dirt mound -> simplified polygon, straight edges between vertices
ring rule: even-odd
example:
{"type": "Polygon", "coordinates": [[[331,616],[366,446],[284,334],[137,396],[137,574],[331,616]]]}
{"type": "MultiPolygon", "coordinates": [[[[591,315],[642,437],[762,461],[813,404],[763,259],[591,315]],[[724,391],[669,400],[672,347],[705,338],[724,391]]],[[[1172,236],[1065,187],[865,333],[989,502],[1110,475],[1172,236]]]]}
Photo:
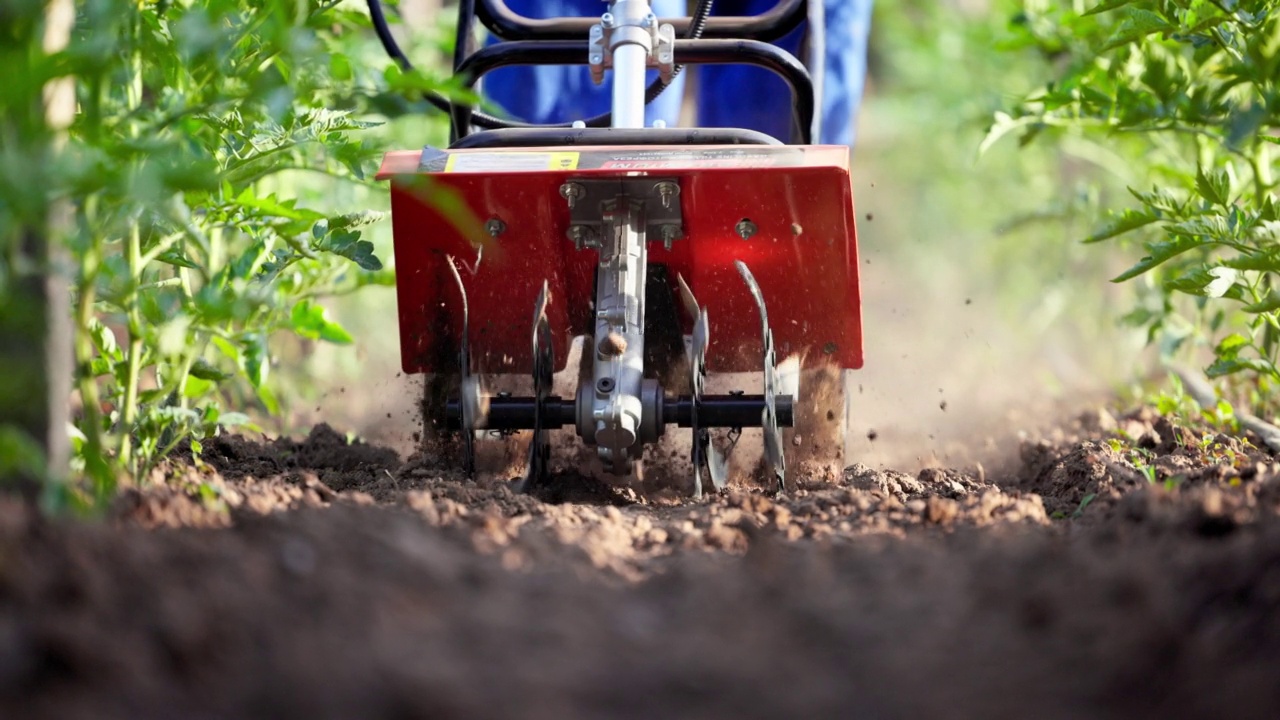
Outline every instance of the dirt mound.
{"type": "Polygon", "coordinates": [[[521,495],[507,479],[471,483],[429,456],[400,459],[322,428],[302,442],[223,440],[204,466],[182,468],[164,485],[126,491],[108,523],[46,522],[16,504],[0,504],[0,717],[189,718],[632,717],[1277,717],[1280,709],[1280,481],[1273,458],[1246,439],[1138,413],[1071,424],[1060,433],[1024,444],[1023,462],[1010,473],[935,468],[909,473],[853,465],[834,481],[805,480],[785,497],[747,486],[695,501],[673,494],[646,496],[568,476],[550,495],[521,495]]]}

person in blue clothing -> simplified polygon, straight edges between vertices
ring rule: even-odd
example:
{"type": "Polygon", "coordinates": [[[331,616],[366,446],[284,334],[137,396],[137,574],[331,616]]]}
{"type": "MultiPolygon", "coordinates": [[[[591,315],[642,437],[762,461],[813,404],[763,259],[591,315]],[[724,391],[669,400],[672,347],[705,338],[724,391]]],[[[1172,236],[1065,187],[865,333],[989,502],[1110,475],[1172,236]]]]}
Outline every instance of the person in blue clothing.
{"type": "MultiPolygon", "coordinates": [[[[868,38],[873,0],[812,0],[808,19],[798,28],[775,44],[802,59],[809,68],[820,95],[820,129],[816,143],[854,145],[856,119],[865,83],[868,38]],[[801,57],[801,45],[807,34],[810,58],[801,57]]],[[[585,66],[523,66],[498,69],[484,78],[482,93],[513,116],[532,123],[559,123],[592,117],[609,111],[611,96],[609,80],[597,87],[585,66]]],[[[698,66],[698,85],[695,91],[697,124],[704,127],[736,127],[760,131],[785,141],[791,136],[791,114],[778,112],[779,102],[791,95],[786,83],[767,69],[742,65],[698,66]]],[[[530,18],[593,16],[604,12],[602,0],[506,0],[509,9],[530,18]]],[[[688,68],[646,109],[646,123],[660,120],[673,127],[678,121],[688,68]]],[[[719,0],[713,5],[712,16],[745,16],[762,14],[773,8],[779,0],[719,0]]],[[[677,17],[687,14],[686,0],[649,0],[658,17],[677,17]]],[[[650,71],[651,82],[657,71],[650,71]]]]}

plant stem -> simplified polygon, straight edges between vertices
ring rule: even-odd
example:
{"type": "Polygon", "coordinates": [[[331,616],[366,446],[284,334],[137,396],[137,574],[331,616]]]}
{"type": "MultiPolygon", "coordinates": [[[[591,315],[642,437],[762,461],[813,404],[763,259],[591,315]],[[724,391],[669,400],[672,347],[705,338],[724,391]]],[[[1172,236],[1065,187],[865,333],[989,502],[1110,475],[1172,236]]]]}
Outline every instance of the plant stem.
{"type": "Polygon", "coordinates": [[[1269,146],[1266,142],[1256,142],[1256,148],[1251,160],[1256,198],[1257,203],[1260,209],[1264,205],[1270,193],[1270,188],[1274,182],[1271,173],[1269,146]]]}
{"type": "Polygon", "coordinates": [[[127,360],[127,373],[121,419],[122,423],[119,457],[121,464],[132,469],[133,464],[131,440],[138,413],[138,397],[143,349],[142,324],[137,293],[140,283],[143,266],[140,247],[140,231],[136,220],[130,228],[126,253],[130,284],[124,303],[127,308],[128,331],[130,337],[127,360]]]}
{"type": "Polygon", "coordinates": [[[82,453],[85,459],[87,473],[95,484],[95,495],[102,498],[111,491],[108,466],[105,456],[105,434],[101,413],[101,403],[97,381],[91,370],[94,353],[91,328],[95,319],[94,306],[96,299],[97,253],[92,251],[85,254],[83,262],[83,274],[78,289],[78,299],[76,311],[77,330],[74,343],[78,371],[77,382],[83,408],[84,419],[82,425],[86,445],[82,453]]]}

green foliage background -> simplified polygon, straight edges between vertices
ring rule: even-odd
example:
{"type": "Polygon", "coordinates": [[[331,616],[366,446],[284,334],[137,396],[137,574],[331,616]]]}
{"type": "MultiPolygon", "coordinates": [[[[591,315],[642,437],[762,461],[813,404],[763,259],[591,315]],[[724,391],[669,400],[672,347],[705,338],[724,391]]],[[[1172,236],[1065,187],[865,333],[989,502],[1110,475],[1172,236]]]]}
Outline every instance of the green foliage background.
{"type": "Polygon", "coordinates": [[[1135,262],[1114,276],[1115,283],[1137,282],[1141,300],[1126,319],[1143,330],[1165,360],[1200,362],[1210,377],[1232,380],[1225,388],[1229,398],[1263,414],[1275,414],[1280,360],[1280,207],[1275,169],[1280,132],[1280,4],[1272,0],[1107,0],[1095,5],[1027,0],[1014,16],[1015,37],[1008,47],[1035,50],[1052,60],[1055,70],[1049,81],[1030,90],[997,116],[987,143],[1015,134],[1024,146],[1040,140],[1056,143],[1090,143],[1108,156],[1121,186],[1102,196],[1101,206],[1112,209],[1111,217],[1081,237],[1087,243],[1116,242],[1135,262]]]}

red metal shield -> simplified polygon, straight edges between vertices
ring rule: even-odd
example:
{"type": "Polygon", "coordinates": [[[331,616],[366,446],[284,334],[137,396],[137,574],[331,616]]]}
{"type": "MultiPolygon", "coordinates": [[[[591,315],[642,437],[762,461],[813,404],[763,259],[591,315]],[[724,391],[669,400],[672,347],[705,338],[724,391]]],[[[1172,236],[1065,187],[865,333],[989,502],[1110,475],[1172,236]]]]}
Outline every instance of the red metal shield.
{"type": "Polygon", "coordinates": [[[471,355],[477,373],[530,373],[532,308],[545,280],[552,297],[548,315],[555,331],[555,355],[562,370],[571,337],[590,334],[596,250],[578,250],[567,237],[570,213],[558,189],[569,179],[651,176],[678,180],[685,234],[668,252],[659,241],[649,243],[649,263],[666,265],[672,283],[679,273],[708,311],[711,326],[708,369],[713,372],[747,372],[760,370],[761,328],[757,309],[734,264],[740,259],[750,267],[763,292],[779,358],[804,352],[806,367],[831,362],[850,369],[863,366],[858,259],[848,148],[839,146],[575,148],[393,152],[386,156],[378,178],[390,179],[402,358],[407,373],[454,371],[463,307],[445,258],[457,258],[469,302],[471,355]],[[745,241],[735,229],[746,218],[758,229],[745,241]],[[503,224],[502,233],[491,238],[484,226],[491,219],[503,224]]]}

